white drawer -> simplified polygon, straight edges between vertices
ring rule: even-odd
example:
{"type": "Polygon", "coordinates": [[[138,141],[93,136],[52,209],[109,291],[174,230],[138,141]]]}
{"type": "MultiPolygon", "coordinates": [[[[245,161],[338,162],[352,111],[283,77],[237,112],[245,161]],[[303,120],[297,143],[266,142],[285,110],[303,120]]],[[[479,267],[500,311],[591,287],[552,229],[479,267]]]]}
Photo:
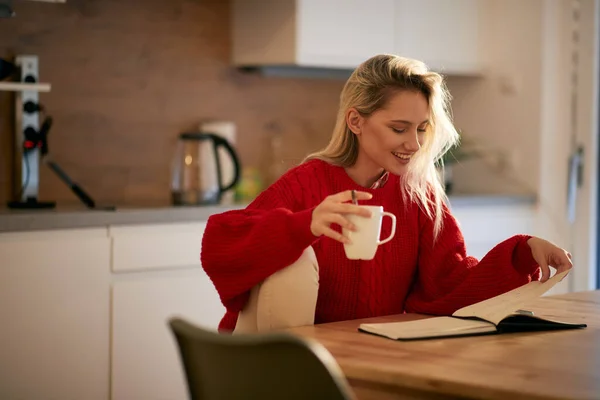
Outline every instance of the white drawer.
{"type": "Polygon", "coordinates": [[[111,268],[113,272],[124,272],[151,269],[172,269],[190,267],[200,267],[200,254],[202,237],[205,227],[205,222],[195,223],[141,225],[118,226],[109,228],[109,235],[111,239],[111,268]]]}
{"type": "Polygon", "coordinates": [[[475,206],[462,208],[458,207],[452,210],[453,214],[458,221],[461,230],[467,244],[484,243],[494,245],[516,234],[533,234],[536,211],[534,206],[522,205],[512,205],[510,206],[475,206]]]}

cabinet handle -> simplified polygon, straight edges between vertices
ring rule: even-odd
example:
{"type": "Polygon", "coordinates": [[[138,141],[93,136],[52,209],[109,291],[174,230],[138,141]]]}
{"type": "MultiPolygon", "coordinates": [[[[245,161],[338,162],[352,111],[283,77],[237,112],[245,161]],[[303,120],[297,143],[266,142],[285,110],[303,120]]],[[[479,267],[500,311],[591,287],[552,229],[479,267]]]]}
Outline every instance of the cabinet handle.
{"type": "Polygon", "coordinates": [[[583,174],[584,150],[582,146],[579,146],[575,152],[571,155],[569,159],[567,197],[567,216],[568,220],[572,225],[575,221],[576,215],[576,209],[577,195],[578,189],[583,185],[583,174]]]}

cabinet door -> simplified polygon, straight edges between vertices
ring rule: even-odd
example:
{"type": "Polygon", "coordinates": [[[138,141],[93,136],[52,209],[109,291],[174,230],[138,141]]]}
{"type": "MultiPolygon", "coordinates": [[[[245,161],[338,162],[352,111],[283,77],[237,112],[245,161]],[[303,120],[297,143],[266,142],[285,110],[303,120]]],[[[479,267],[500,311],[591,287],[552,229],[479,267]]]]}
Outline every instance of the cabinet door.
{"type": "Polygon", "coordinates": [[[505,205],[495,204],[478,204],[466,205],[452,207],[452,213],[459,223],[465,242],[468,255],[481,259],[496,245],[514,235],[521,234],[533,234],[536,211],[534,205],[524,204],[505,205]]]}
{"type": "Polygon", "coordinates": [[[479,40],[480,0],[395,0],[395,53],[399,55],[418,59],[424,62],[432,69],[443,73],[462,74],[477,74],[481,72],[482,64],[479,40]]]}
{"type": "Polygon", "coordinates": [[[336,68],[353,68],[370,57],[379,53],[392,53],[394,49],[394,0],[377,0],[375,7],[372,0],[297,0],[296,20],[297,38],[297,58],[299,65],[336,68]]]}
{"type": "Polygon", "coordinates": [[[199,266],[202,237],[205,227],[205,222],[196,222],[192,223],[169,223],[140,225],[110,226],[109,231],[112,242],[112,271],[116,273],[150,270],[186,268],[199,266]]]}
{"type": "Polygon", "coordinates": [[[112,341],[112,400],[146,399],[187,399],[187,391],[185,377],[174,338],[168,326],[168,319],[173,316],[180,316],[196,324],[212,329],[216,328],[225,311],[211,282],[200,267],[186,270],[154,272],[150,274],[132,274],[128,276],[120,276],[113,286],[112,341]]]}
{"type": "Polygon", "coordinates": [[[109,396],[109,242],[106,229],[81,230],[4,234],[0,235],[0,320],[0,399],[16,399],[107,400],[109,396]]]}

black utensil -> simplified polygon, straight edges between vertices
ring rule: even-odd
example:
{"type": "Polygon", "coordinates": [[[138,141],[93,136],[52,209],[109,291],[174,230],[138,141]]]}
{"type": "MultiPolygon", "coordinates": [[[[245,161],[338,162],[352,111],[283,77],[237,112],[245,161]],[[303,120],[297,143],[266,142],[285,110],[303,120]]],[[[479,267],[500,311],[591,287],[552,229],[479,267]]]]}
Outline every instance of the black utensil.
{"type": "MultiPolygon", "coordinates": [[[[0,80],[4,80],[6,78],[10,76],[17,71],[17,66],[12,63],[0,58],[0,80]]],[[[0,14],[2,11],[2,4],[0,4],[0,14]]]]}
{"type": "Polygon", "coordinates": [[[15,12],[12,8],[12,0],[0,0],[0,18],[10,18],[15,16],[15,12]]]}

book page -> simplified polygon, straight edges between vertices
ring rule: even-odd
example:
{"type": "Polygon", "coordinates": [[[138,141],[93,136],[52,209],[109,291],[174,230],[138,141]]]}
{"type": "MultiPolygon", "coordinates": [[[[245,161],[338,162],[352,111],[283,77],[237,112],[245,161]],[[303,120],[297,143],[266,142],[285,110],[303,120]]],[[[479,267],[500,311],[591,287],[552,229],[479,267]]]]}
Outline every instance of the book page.
{"type": "Polygon", "coordinates": [[[533,281],[520,287],[495,297],[463,308],[456,311],[452,316],[459,317],[478,317],[497,325],[502,319],[514,313],[526,303],[539,297],[549,290],[564,278],[569,272],[569,270],[556,274],[544,283],[537,281],[533,281]]]}
{"type": "Polygon", "coordinates": [[[411,321],[393,322],[369,324],[362,324],[358,327],[364,331],[387,337],[394,340],[403,339],[410,339],[427,338],[447,336],[456,336],[479,333],[496,332],[496,327],[492,324],[488,322],[479,320],[468,320],[449,317],[433,317],[411,321]]]}

